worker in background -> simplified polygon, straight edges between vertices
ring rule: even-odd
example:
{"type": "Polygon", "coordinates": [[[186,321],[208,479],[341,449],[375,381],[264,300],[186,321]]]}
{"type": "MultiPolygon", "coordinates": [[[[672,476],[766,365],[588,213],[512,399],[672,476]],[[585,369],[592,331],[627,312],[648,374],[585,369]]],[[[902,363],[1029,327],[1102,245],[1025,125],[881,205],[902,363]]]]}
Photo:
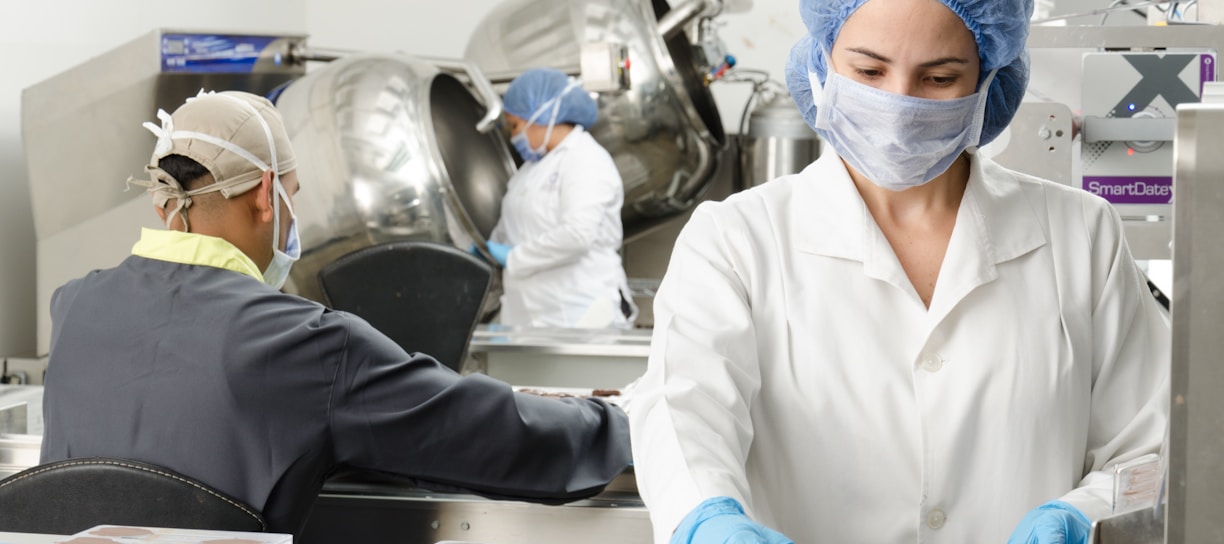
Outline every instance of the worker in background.
{"type": "Polygon", "coordinates": [[[790,542],[1086,544],[1091,521],[1111,515],[1114,465],[1160,451],[1168,415],[1170,331],[1128,249],[1118,214],[1106,201],[1083,191],[1010,171],[974,152],[1004,131],[1025,94],[1029,71],[1025,46],[1033,0],[800,0],[801,14],[809,34],[794,47],[787,65],[789,85],[798,108],[832,151],[799,172],[697,208],[680,235],[656,299],[651,357],[630,411],[638,486],[651,514],[657,543],[790,542]]]}
{"type": "Polygon", "coordinates": [[[171,115],[159,111],[161,126],[145,123],[158,137],[148,170],[156,211],[169,230],[145,230],[130,256],[114,269],[95,271],[58,289],[52,298],[52,333],[45,393],[43,462],[93,456],[128,458],[161,465],[204,482],[261,510],[273,532],[298,532],[326,476],[340,466],[399,474],[421,482],[500,498],[553,503],[592,496],[629,464],[627,416],[599,400],[553,399],[513,392],[510,386],[482,375],[460,376],[425,354],[409,354],[358,317],[279,291],[300,251],[292,203],[299,186],[295,156],[279,114],[267,100],[243,92],[223,92],[191,98],[171,115]]]}
{"type": "Polygon", "coordinates": [[[500,324],[543,327],[631,328],[637,313],[618,251],[622,243],[621,209],[624,197],[623,183],[610,154],[585,130],[595,123],[599,108],[578,81],[555,69],[539,68],[526,71],[511,82],[502,100],[512,144],[524,162],[508,183],[499,220],[487,244],[491,254],[504,269],[500,324]]]}

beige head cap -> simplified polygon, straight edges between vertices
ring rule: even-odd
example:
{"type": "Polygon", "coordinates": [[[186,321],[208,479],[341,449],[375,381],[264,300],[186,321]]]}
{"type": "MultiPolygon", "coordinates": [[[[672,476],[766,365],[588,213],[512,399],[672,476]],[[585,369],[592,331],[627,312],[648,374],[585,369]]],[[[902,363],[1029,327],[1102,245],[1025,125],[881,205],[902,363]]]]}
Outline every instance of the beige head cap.
{"type": "Polygon", "coordinates": [[[184,225],[189,231],[186,210],[192,205],[191,196],[218,191],[227,199],[244,193],[257,186],[264,171],[273,170],[279,176],[294,170],[296,166],[296,159],[280,114],[267,99],[246,92],[228,91],[217,93],[201,91],[196,97],[190,98],[171,115],[162,110],[157,111],[162,126],[147,122],[143,125],[158,137],[150,162],[145,168],[153,180],[140,180],[129,178],[128,183],[147,187],[157,206],[164,209],[169,200],[177,199],[176,208],[165,218],[168,227],[176,214],[182,213],[184,225]],[[184,191],[181,182],[157,166],[161,158],[177,154],[193,159],[210,172],[216,183],[188,191],[184,191]]]}

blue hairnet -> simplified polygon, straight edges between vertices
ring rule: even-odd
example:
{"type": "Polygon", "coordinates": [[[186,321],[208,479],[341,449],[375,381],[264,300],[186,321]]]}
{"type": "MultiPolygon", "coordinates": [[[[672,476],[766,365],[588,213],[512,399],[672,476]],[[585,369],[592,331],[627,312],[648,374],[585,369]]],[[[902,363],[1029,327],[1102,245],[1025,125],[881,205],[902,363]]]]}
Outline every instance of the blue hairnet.
{"type": "MultiPolygon", "coordinates": [[[[985,117],[979,144],[984,145],[995,139],[1005,128],[1014,116],[1025,93],[1029,75],[1028,57],[1026,47],[1029,23],[1033,10],[1033,0],[938,0],[962,19],[975,38],[981,62],[981,79],[994,69],[998,71],[988,90],[985,117]]],[[[800,0],[801,16],[809,33],[792,48],[786,66],[786,79],[793,98],[809,125],[814,127],[816,111],[808,74],[814,72],[822,83],[826,80],[827,66],[823,51],[831,51],[842,25],[858,8],[869,0],[800,0]]]]}
{"type": "MultiPolygon", "coordinates": [[[[569,76],[558,70],[550,68],[533,68],[522,73],[511,82],[502,98],[504,111],[529,121],[537,111],[547,106],[550,110],[537,116],[533,123],[547,125],[551,117],[551,109],[553,102],[567,87],[571,80],[569,76]]],[[[556,123],[571,123],[589,128],[598,119],[598,104],[579,86],[572,89],[560,98],[560,105],[556,123]]]]}

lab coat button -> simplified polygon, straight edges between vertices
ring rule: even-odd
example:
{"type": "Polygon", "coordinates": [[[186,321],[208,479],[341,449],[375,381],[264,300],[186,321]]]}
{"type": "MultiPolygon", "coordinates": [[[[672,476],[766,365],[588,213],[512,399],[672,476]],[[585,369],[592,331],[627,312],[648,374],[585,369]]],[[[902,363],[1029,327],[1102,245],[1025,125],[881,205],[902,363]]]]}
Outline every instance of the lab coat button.
{"type": "Polygon", "coordinates": [[[926,519],[927,526],[933,529],[940,529],[944,524],[946,520],[945,512],[940,509],[934,509],[927,514],[926,519]]]}
{"type": "Polygon", "coordinates": [[[937,372],[942,368],[943,364],[942,358],[935,354],[924,354],[921,358],[920,366],[925,370],[932,373],[937,372]]]}

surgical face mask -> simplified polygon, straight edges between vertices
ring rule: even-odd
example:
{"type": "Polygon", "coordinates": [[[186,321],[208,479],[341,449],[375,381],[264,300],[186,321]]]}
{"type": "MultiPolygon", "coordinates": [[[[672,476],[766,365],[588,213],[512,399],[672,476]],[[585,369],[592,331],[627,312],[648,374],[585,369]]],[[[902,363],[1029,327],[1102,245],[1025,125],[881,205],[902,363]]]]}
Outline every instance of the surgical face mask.
{"type": "Polygon", "coordinates": [[[265,164],[252,154],[246,153],[247,159],[263,171],[271,170],[273,176],[272,189],[272,203],[274,215],[272,238],[273,258],[262,274],[265,283],[279,290],[287,280],[291,267],[300,257],[300,243],[297,232],[295,215],[279,175],[277,155],[274,138],[267,122],[252,106],[241,100],[232,98],[254,113],[254,118],[260,122],[265,134],[269,151],[270,165],[265,164]],[[279,249],[280,221],[280,202],[281,198],[289,209],[290,217],[290,227],[285,250],[279,249]]]}
{"type": "Polygon", "coordinates": [[[522,159],[527,162],[532,162],[539,161],[547,151],[546,146],[543,145],[538,148],[531,148],[526,132],[526,128],[524,130],[512,136],[511,142],[517,152],[522,159]]]}
{"type": "Polygon", "coordinates": [[[536,148],[531,147],[526,134],[527,128],[511,137],[511,142],[520,156],[525,161],[530,162],[539,161],[548,151],[547,146],[559,114],[562,98],[571,91],[580,87],[580,82],[575,79],[571,79],[565,88],[555,97],[540,106],[527,121],[524,127],[529,127],[547,111],[551,110],[551,114],[542,144],[536,148]]]}
{"type": "Polygon", "coordinates": [[[874,88],[839,75],[830,68],[823,89],[816,74],[810,72],[809,77],[814,93],[819,93],[815,127],[822,138],[853,168],[878,186],[894,191],[900,191],[927,183],[946,171],[964,150],[976,150],[982,128],[988,88],[995,74],[994,70],[985,78],[978,92],[968,96],[949,100],[935,100],[901,95],[874,88]]]}
{"type": "MultiPolygon", "coordinates": [[[[278,175],[274,180],[275,191],[284,201],[290,212],[290,225],[285,250],[279,249],[279,219],[274,220],[273,259],[263,273],[264,282],[273,287],[279,289],[285,284],[293,264],[300,259],[301,249],[296,222],[296,218],[278,175]]],[[[276,211],[274,215],[279,215],[279,204],[276,211]]]]}

